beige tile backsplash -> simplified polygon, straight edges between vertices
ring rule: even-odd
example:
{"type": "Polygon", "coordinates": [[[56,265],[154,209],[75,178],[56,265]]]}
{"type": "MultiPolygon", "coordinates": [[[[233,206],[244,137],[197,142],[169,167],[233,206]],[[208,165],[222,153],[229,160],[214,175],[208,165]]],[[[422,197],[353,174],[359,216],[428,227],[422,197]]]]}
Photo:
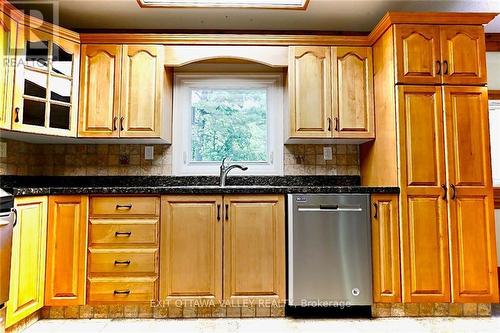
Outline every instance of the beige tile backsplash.
{"type": "MultiPolygon", "coordinates": [[[[0,175],[43,175],[47,176],[78,175],[172,175],[172,163],[171,146],[165,145],[154,145],[154,157],[153,161],[144,159],[144,145],[84,144],[34,144],[2,139],[7,145],[7,157],[0,157],[0,175]],[[128,159],[128,165],[121,165],[119,159],[124,156],[128,159]]],[[[325,161],[323,157],[323,145],[285,145],[284,165],[285,175],[359,175],[359,150],[357,145],[331,145],[333,153],[333,159],[325,161]]]]}

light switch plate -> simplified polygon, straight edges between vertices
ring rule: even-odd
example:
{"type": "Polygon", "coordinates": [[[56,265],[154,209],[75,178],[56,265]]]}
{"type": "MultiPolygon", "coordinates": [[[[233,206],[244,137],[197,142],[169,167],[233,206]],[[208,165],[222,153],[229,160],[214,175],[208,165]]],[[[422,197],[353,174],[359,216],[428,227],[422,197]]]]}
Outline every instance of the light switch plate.
{"type": "Polygon", "coordinates": [[[325,146],[324,148],[323,146],[323,150],[324,160],[332,160],[332,147],[328,146],[325,146]]]}
{"type": "Polygon", "coordinates": [[[153,160],[154,154],[154,147],[152,146],[145,146],[145,160],[153,160]]]}
{"type": "Polygon", "coordinates": [[[7,156],[7,143],[5,142],[0,142],[0,158],[6,158],[7,156]]]}

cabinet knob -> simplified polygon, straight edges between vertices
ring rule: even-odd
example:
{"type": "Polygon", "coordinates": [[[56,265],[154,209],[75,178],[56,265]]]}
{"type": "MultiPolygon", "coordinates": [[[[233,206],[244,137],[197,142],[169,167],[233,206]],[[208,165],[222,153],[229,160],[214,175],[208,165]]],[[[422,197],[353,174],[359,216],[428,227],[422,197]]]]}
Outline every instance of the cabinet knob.
{"type": "Polygon", "coordinates": [[[327,119],[328,127],[328,131],[331,131],[331,119],[329,116],[327,119]]]}
{"type": "Polygon", "coordinates": [[[452,195],[451,199],[454,200],[456,199],[456,186],[453,184],[450,185],[450,186],[452,190],[452,195]]]}
{"type": "Polygon", "coordinates": [[[378,205],[377,203],[373,203],[374,209],[374,219],[377,219],[378,217],[378,205]]]}
{"type": "Polygon", "coordinates": [[[446,60],[445,59],[443,63],[444,67],[444,75],[448,75],[449,70],[448,61],[446,60]]]}
{"type": "Polygon", "coordinates": [[[445,201],[447,200],[447,188],[446,184],[442,184],[441,186],[443,190],[443,195],[442,199],[445,201]]]}
{"type": "Polygon", "coordinates": [[[438,61],[436,61],[437,67],[437,75],[440,75],[441,73],[441,63],[438,59],[438,61]]]}
{"type": "Polygon", "coordinates": [[[115,116],[113,119],[113,131],[116,131],[117,129],[117,123],[118,117],[115,116]]]}
{"type": "Polygon", "coordinates": [[[126,290],[114,290],[114,294],[117,295],[128,295],[130,294],[130,290],[128,289],[126,290]]]}
{"type": "Polygon", "coordinates": [[[120,116],[120,131],[123,131],[124,129],[124,124],[123,126],[124,119],[123,115],[121,118],[120,116]]]}
{"type": "Polygon", "coordinates": [[[335,119],[335,131],[339,131],[339,118],[337,117],[333,118],[335,119]]]}
{"type": "Polygon", "coordinates": [[[115,237],[129,237],[131,236],[131,232],[122,232],[118,231],[116,232],[115,233],[115,237]]]}

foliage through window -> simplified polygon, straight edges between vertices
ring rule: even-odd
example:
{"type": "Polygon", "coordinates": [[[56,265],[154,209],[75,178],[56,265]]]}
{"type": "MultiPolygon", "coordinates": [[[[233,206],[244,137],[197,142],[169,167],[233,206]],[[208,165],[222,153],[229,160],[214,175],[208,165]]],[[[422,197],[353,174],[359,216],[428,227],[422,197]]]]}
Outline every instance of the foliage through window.
{"type": "Polygon", "coordinates": [[[249,167],[247,174],[282,174],[282,156],[283,152],[282,127],[283,90],[281,74],[197,74],[177,73],[175,80],[174,105],[174,121],[173,170],[174,174],[218,174],[218,168],[223,158],[232,163],[242,163],[249,167]]]}
{"type": "Polygon", "coordinates": [[[191,138],[191,160],[199,162],[219,162],[225,157],[233,161],[265,162],[267,158],[267,138],[268,134],[267,119],[267,90],[262,88],[246,89],[223,89],[197,88],[191,90],[192,115],[191,138]]]}

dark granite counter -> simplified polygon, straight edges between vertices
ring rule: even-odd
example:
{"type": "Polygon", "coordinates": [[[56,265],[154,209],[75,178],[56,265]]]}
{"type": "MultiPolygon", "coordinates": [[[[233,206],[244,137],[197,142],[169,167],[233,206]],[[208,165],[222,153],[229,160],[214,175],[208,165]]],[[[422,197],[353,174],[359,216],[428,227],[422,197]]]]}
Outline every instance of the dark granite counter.
{"type": "Polygon", "coordinates": [[[360,176],[240,176],[228,177],[225,187],[218,187],[218,177],[204,176],[183,177],[167,176],[63,176],[59,177],[31,176],[0,176],[0,187],[17,196],[61,194],[59,195],[82,194],[267,194],[310,193],[399,193],[399,187],[368,187],[360,186],[360,176]]]}

